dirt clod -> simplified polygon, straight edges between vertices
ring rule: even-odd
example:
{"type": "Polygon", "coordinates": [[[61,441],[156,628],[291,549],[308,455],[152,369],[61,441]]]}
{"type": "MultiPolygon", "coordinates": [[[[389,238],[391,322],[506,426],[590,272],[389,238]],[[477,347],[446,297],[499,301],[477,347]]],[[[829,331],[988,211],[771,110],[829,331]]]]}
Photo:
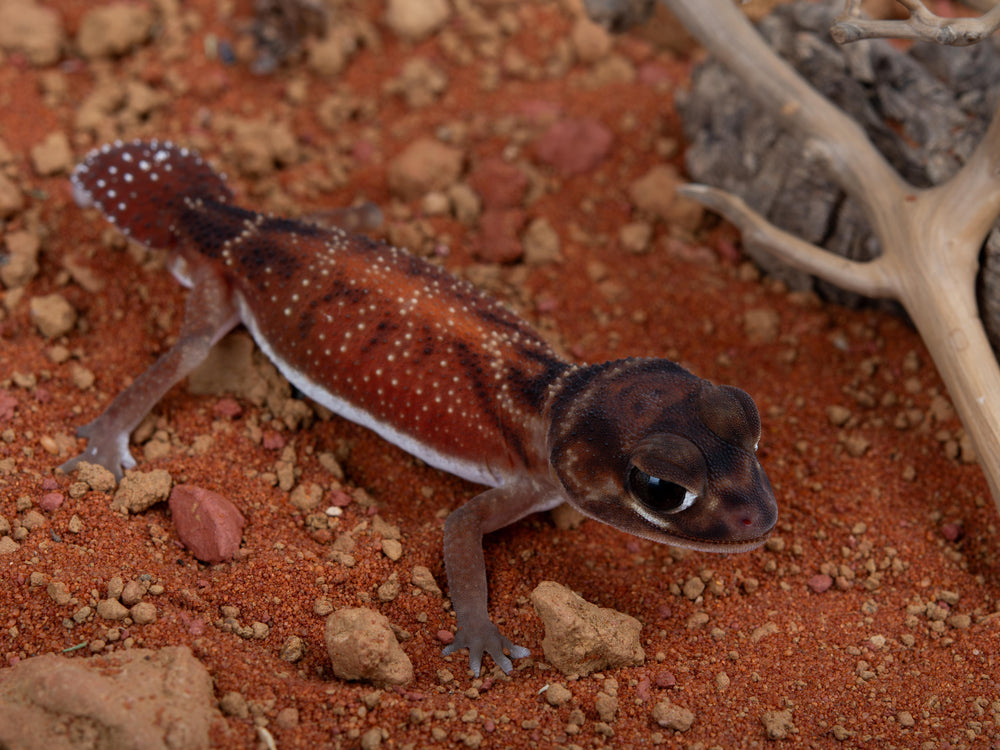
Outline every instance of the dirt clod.
{"type": "Polygon", "coordinates": [[[34,657],[0,672],[0,746],[33,750],[64,748],[71,750],[95,747],[95,737],[105,737],[103,747],[125,750],[174,750],[181,747],[193,750],[208,749],[210,725],[217,715],[211,676],[186,647],[168,647],[158,651],[135,649],[84,659],[47,655],[34,657]]]}
{"type": "Polygon", "coordinates": [[[76,476],[79,481],[85,484],[92,490],[100,492],[111,492],[118,485],[113,473],[104,467],[98,464],[93,464],[86,462],[80,462],[77,467],[76,472],[76,476]]]}
{"type": "Polygon", "coordinates": [[[613,141],[613,135],[604,125],[594,119],[565,119],[554,123],[534,144],[535,153],[542,162],[551,166],[561,175],[566,177],[594,170],[607,156],[613,141]]]}
{"type": "Polygon", "coordinates": [[[326,646],[334,673],[341,679],[366,681],[378,686],[406,685],[413,680],[413,667],[408,657],[399,644],[387,618],[379,613],[366,608],[352,608],[336,611],[326,619],[325,634],[326,646]]]}
{"type": "Polygon", "coordinates": [[[659,726],[681,732],[687,732],[695,722],[694,712],[673,703],[668,699],[664,699],[657,703],[652,712],[652,718],[659,726]]]}
{"type": "Polygon", "coordinates": [[[421,138],[411,144],[389,164],[387,176],[388,183],[393,192],[407,200],[422,196],[433,190],[444,190],[458,178],[462,170],[463,158],[462,151],[432,138],[421,138]]]}
{"type": "Polygon", "coordinates": [[[532,604],[546,628],[542,646],[546,660],[566,675],[585,675],[597,670],[644,663],[645,655],[639,641],[641,624],[630,616],[591,604],[565,587],[553,582],[541,582],[531,594],[532,604]]]}
{"type": "Polygon", "coordinates": [[[60,57],[65,40],[61,16],[55,9],[32,2],[0,2],[0,48],[8,52],[17,52],[25,55],[29,62],[37,66],[48,66],[57,62],[60,57]]]}
{"type": "Polygon", "coordinates": [[[151,11],[142,5],[120,2],[91,8],[82,18],[76,41],[82,55],[91,59],[121,55],[144,42],[150,36],[153,20],[151,11]]]}
{"type": "Polygon", "coordinates": [[[159,502],[165,501],[169,496],[172,480],[168,472],[162,469],[149,472],[128,472],[122,480],[111,504],[113,510],[130,513],[141,513],[159,502]]]}
{"type": "Polygon", "coordinates": [[[418,40],[428,35],[447,22],[451,14],[451,9],[447,0],[388,0],[384,18],[386,23],[392,31],[402,38],[413,41],[418,40]]]}
{"type": "Polygon", "coordinates": [[[792,710],[776,710],[774,711],[767,711],[762,714],[760,718],[765,730],[767,737],[774,740],[783,739],[796,732],[795,726],[792,719],[792,710]]]}
{"type": "Polygon", "coordinates": [[[33,297],[30,304],[30,313],[32,321],[42,335],[48,338],[54,338],[64,335],[73,329],[76,323],[77,317],[76,311],[66,298],[56,292],[48,295],[33,297]]]}

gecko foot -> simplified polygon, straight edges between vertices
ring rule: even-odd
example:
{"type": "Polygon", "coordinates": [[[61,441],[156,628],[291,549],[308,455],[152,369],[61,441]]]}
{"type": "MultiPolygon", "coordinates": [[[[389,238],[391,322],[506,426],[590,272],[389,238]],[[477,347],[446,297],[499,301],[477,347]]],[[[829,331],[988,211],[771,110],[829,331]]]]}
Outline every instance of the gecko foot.
{"type": "Polygon", "coordinates": [[[79,463],[86,462],[103,466],[113,473],[118,482],[122,479],[125,469],[135,468],[136,462],[128,448],[128,434],[113,434],[109,437],[105,434],[96,437],[94,433],[101,432],[93,421],[77,430],[77,436],[87,438],[87,445],[83,452],[77,456],[68,460],[58,467],[61,472],[68,474],[77,468],[79,463]]]}
{"type": "Polygon", "coordinates": [[[443,655],[448,655],[463,649],[468,648],[470,667],[477,678],[480,674],[483,653],[489,654],[500,668],[508,675],[513,669],[512,659],[523,658],[531,655],[529,650],[513,643],[499,632],[498,628],[490,621],[477,625],[462,625],[456,634],[455,640],[442,651],[443,655]],[[508,652],[510,656],[505,655],[504,651],[508,652]]]}

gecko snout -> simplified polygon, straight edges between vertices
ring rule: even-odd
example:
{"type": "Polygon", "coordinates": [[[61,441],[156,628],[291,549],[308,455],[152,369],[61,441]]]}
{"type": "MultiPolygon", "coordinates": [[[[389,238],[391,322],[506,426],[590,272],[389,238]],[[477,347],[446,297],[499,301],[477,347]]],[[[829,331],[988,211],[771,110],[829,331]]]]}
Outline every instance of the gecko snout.
{"type": "Polygon", "coordinates": [[[753,542],[762,543],[774,528],[777,520],[777,503],[767,476],[761,468],[756,473],[756,485],[753,491],[742,496],[734,514],[735,528],[730,529],[731,538],[737,542],[753,542]]]}

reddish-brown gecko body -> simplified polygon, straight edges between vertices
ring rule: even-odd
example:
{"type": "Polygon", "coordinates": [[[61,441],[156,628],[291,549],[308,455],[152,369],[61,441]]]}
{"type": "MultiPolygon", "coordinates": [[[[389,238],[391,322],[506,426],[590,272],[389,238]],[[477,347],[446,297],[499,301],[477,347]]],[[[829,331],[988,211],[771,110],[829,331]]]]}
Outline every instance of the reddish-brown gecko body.
{"type": "Polygon", "coordinates": [[[701,550],[732,552],[758,547],[776,522],[776,504],[768,481],[755,456],[761,425],[752,399],[737,388],[712,385],[664,359],[631,359],[581,367],[560,359],[527,323],[471,285],[406,252],[341,230],[267,216],[235,207],[225,181],[194,153],[162,141],[110,145],[92,153],[72,176],[78,203],[96,206],[130,237],[147,245],[170,248],[170,271],[191,290],[179,342],[79,433],[89,439],[84,453],[62,465],[67,472],[82,460],[103,464],[117,475],[136,464],[128,451],[128,436],[164,393],[202,361],[214,343],[241,321],[290,382],[320,404],[371,429],[431,465],[490,487],[450,515],[445,524],[445,563],[459,630],[447,653],[469,647],[471,668],[478,674],[484,652],[508,672],[512,666],[504,651],[517,658],[529,652],[505,639],[489,619],[482,535],[530,514],[568,501],[587,515],[643,537],[701,550]]]}

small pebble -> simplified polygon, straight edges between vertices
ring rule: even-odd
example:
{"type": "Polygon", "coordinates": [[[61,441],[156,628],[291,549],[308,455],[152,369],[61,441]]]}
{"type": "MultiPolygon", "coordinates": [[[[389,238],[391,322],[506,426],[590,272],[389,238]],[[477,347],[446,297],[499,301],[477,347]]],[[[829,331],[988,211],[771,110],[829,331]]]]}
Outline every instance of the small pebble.
{"type": "Polygon", "coordinates": [[[63,503],[65,498],[60,492],[51,492],[43,495],[38,502],[38,507],[43,510],[51,512],[59,508],[63,503]]]}
{"type": "Polygon", "coordinates": [[[30,302],[29,309],[31,320],[41,334],[47,338],[55,338],[66,334],[76,326],[77,315],[76,311],[64,297],[57,293],[47,295],[33,297],[30,302]]]}
{"type": "Polygon", "coordinates": [[[652,709],[652,718],[659,726],[681,732],[685,732],[690,729],[696,718],[692,711],[674,704],[668,699],[663,699],[652,709]]]}
{"type": "Polygon", "coordinates": [[[811,577],[807,582],[810,589],[817,594],[823,593],[830,589],[834,582],[831,576],[824,574],[818,574],[811,577]]]}
{"type": "Polygon", "coordinates": [[[195,557],[203,562],[216,563],[231,559],[238,551],[242,536],[242,530],[246,523],[244,517],[232,502],[218,494],[197,486],[181,484],[174,487],[170,494],[169,505],[178,536],[195,557]]]}
{"type": "Polygon", "coordinates": [[[115,479],[115,475],[99,464],[90,464],[85,461],[81,461],[76,468],[76,477],[91,489],[97,492],[111,492],[118,483],[115,479]]]}
{"type": "Polygon", "coordinates": [[[552,706],[558,707],[564,705],[572,699],[572,693],[562,683],[551,683],[543,694],[547,703],[552,706]]]}
{"type": "Polygon", "coordinates": [[[140,602],[132,607],[129,611],[129,613],[136,625],[142,625],[155,623],[157,619],[157,610],[154,604],[146,602],[140,602]]]}
{"type": "Polygon", "coordinates": [[[942,525],[941,530],[942,535],[948,542],[956,542],[964,535],[964,526],[960,523],[949,522],[942,525]]]}
{"type": "Polygon", "coordinates": [[[541,161],[551,166],[563,176],[569,176],[593,170],[605,159],[611,148],[614,136],[605,126],[596,120],[586,119],[566,119],[555,123],[534,144],[536,154],[541,161]]]}
{"type": "Polygon", "coordinates": [[[109,599],[100,600],[97,606],[97,613],[101,618],[109,620],[121,620],[129,614],[129,610],[116,599],[109,599]]]}

